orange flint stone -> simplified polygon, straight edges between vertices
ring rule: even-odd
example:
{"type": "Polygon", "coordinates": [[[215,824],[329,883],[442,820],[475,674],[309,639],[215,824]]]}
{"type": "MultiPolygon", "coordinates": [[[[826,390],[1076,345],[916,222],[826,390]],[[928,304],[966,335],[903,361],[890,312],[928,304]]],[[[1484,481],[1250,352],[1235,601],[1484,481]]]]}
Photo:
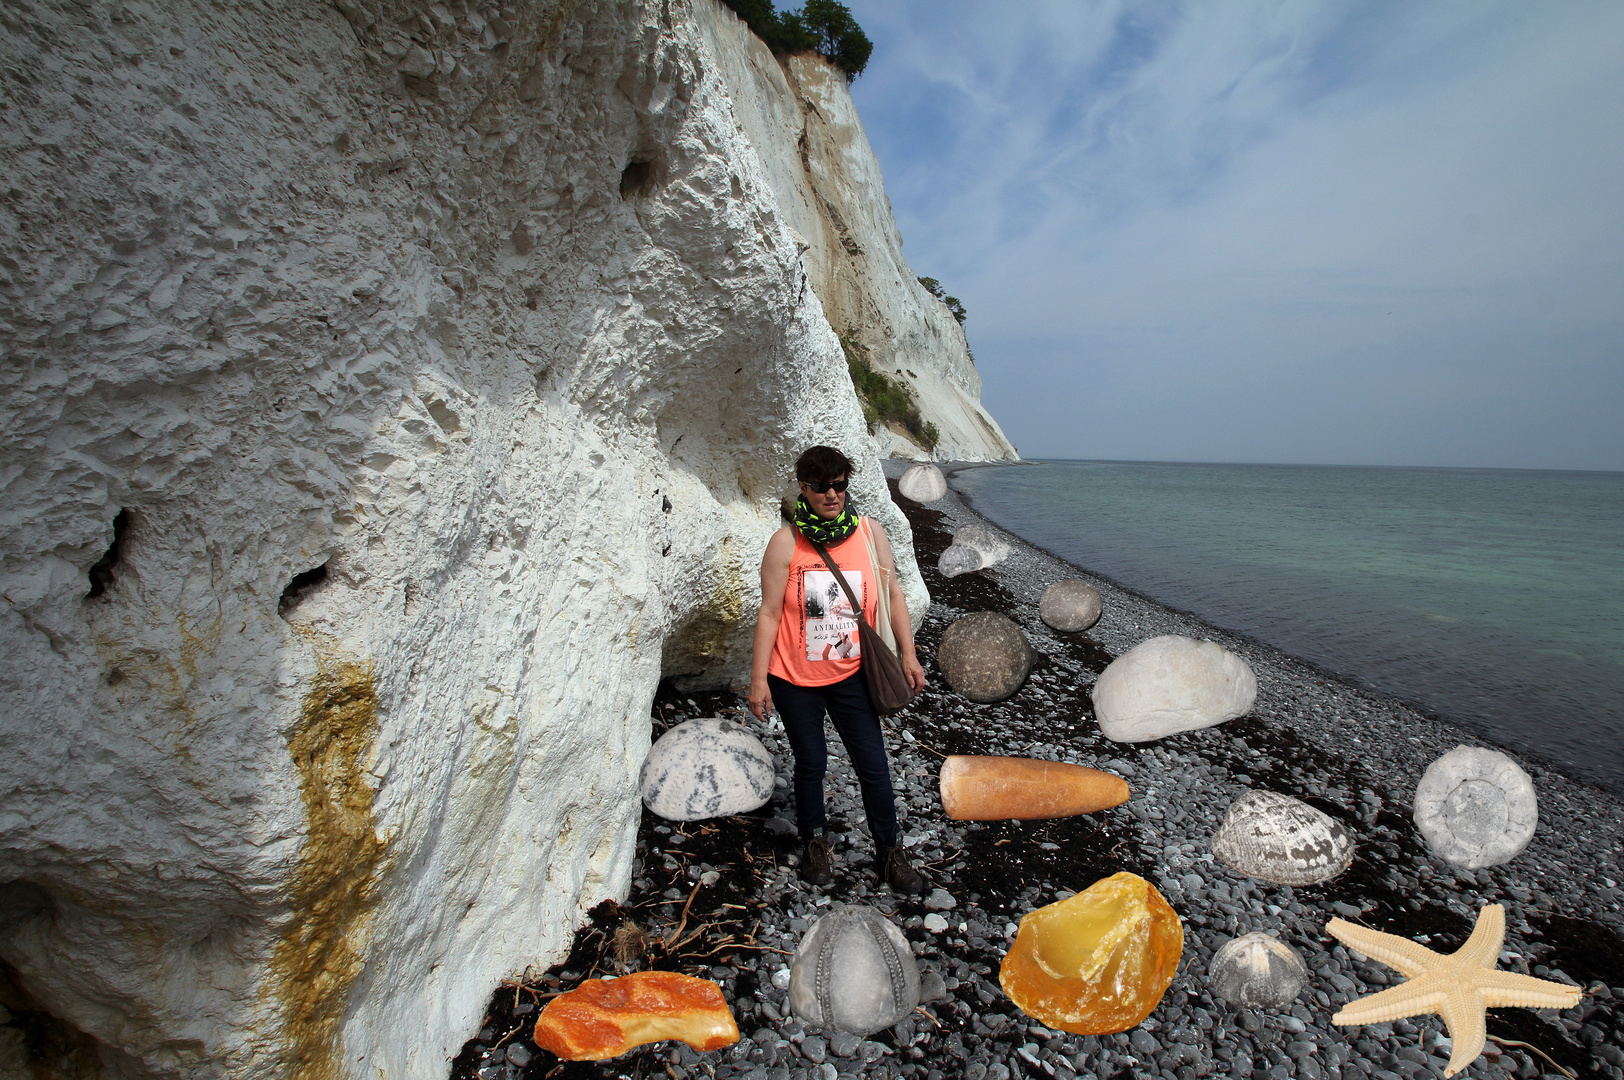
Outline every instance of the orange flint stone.
{"type": "Polygon", "coordinates": [[[666,971],[643,971],[611,980],[590,979],[549,1002],[535,1022],[534,1043],[565,1060],[596,1060],[617,1056],[636,1046],[663,1039],[680,1039],[699,1052],[730,1046],[741,1038],[738,1028],[719,986],[711,981],[666,971]]]}
{"type": "Polygon", "coordinates": [[[1038,819],[1063,817],[1103,810],[1126,802],[1131,794],[1127,782],[1114,774],[1067,763],[1015,757],[954,755],[946,758],[941,766],[939,783],[942,802],[948,817],[957,820],[1038,819]]]}
{"type": "Polygon", "coordinates": [[[1183,923],[1153,885],[1128,871],[1098,881],[1083,892],[1024,915],[1015,940],[1002,962],[999,983],[1019,1009],[1050,1027],[1084,1035],[1123,1032],[1143,1022],[1157,1006],[1175,976],[1182,953],[1183,923]]]}

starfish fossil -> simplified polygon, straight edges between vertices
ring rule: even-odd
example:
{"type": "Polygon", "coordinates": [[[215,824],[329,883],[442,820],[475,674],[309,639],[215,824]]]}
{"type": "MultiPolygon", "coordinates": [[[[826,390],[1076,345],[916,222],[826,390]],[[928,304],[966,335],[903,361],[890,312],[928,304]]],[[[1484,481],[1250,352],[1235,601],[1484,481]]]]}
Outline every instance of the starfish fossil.
{"type": "Polygon", "coordinates": [[[1341,1026],[1378,1023],[1427,1013],[1440,1014],[1452,1039],[1452,1052],[1444,1075],[1449,1078],[1473,1062],[1482,1051],[1486,1036],[1485,1009],[1504,1006],[1571,1008],[1581,999],[1581,988],[1495,968],[1505,931],[1504,908],[1498,903],[1483,906],[1470,937],[1456,953],[1441,955],[1408,939],[1331,918],[1325,928],[1347,946],[1398,970],[1408,978],[1406,982],[1349,1003],[1330,1019],[1341,1026]]]}

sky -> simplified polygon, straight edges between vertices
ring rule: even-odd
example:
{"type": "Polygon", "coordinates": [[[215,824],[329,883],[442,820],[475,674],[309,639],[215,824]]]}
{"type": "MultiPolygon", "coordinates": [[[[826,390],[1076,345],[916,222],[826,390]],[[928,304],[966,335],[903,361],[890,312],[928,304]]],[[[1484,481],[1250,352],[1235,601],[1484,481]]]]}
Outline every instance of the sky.
{"type": "Polygon", "coordinates": [[[1112,2],[1105,0],[847,0],[876,49],[851,91],[880,163],[911,267],[963,300],[986,405],[1025,457],[1624,470],[1624,3],[1602,0],[1112,2]]]}

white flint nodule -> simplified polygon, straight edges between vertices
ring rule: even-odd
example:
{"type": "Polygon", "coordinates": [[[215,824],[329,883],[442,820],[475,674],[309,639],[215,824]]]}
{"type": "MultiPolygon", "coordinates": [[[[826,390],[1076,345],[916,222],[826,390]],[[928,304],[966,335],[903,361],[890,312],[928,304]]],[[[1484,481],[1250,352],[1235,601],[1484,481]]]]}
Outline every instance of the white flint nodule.
{"type": "Polygon", "coordinates": [[[1150,741],[1181,732],[1205,728],[1245,715],[1256,701],[1257,681],[1250,667],[1236,655],[1213,643],[1167,634],[1146,640],[1115,659],[1100,675],[1091,693],[1097,721],[1105,736],[1117,742],[1150,741]]]}
{"type": "Polygon", "coordinates": [[[1414,821],[1434,854],[1450,864],[1473,870],[1504,863],[1522,851],[1536,831],[1538,819],[1537,796],[1530,776],[1506,754],[1488,748],[1460,746],[1430,763],[1417,787],[1414,802],[1414,821]]]}
{"type": "Polygon", "coordinates": [[[689,720],[668,730],[652,746],[639,773],[639,790],[648,809],[666,819],[686,821],[750,812],[769,801],[774,789],[775,768],[771,755],[756,736],[736,721],[720,717],[689,720]]]}

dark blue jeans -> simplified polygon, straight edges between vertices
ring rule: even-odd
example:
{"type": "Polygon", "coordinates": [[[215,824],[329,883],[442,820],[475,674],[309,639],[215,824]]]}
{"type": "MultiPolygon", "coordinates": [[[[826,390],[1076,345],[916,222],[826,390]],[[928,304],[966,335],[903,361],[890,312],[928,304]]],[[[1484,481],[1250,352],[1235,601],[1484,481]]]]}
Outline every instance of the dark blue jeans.
{"type": "Polygon", "coordinates": [[[897,842],[898,824],[881,726],[861,670],[843,681],[822,687],[801,687],[773,675],[767,676],[771,698],[785,726],[794,757],[793,777],[798,830],[804,837],[827,823],[823,783],[826,771],[827,749],[823,720],[826,710],[847,750],[858,778],[870,832],[876,842],[891,845],[897,842]]]}

